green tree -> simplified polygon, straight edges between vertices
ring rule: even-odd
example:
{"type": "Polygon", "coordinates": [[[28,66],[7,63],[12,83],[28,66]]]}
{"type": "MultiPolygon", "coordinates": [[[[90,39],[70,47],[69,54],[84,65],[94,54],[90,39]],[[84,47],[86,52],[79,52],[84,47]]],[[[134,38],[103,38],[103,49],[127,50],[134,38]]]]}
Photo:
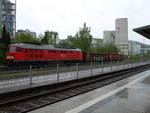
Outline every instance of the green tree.
{"type": "Polygon", "coordinates": [[[4,24],[3,29],[0,30],[1,34],[0,43],[0,64],[3,63],[5,56],[5,52],[7,49],[8,44],[9,45],[11,40],[10,36],[5,27],[5,26],[4,24]]]}
{"type": "MultiPolygon", "coordinates": [[[[0,41],[2,43],[6,46],[8,46],[11,42],[11,40],[9,32],[8,33],[4,24],[2,32],[2,37],[0,41]]],[[[5,47],[4,49],[6,49],[5,47]]]]}
{"type": "Polygon", "coordinates": [[[41,41],[43,38],[43,34],[41,32],[38,36],[38,40],[41,41]]]}
{"type": "MultiPolygon", "coordinates": [[[[5,56],[5,50],[4,52],[3,48],[0,48],[0,63],[1,65],[3,63],[5,56]]],[[[4,46],[0,44],[0,46],[1,47],[4,46]]]]}
{"type": "Polygon", "coordinates": [[[68,41],[64,41],[66,42],[59,42],[59,45],[62,46],[71,46],[70,42],[68,41]]]}
{"type": "Polygon", "coordinates": [[[117,48],[118,47],[112,44],[107,44],[101,47],[94,48],[93,47],[92,52],[103,53],[119,53],[120,50],[117,48]]]}
{"type": "Polygon", "coordinates": [[[41,43],[46,44],[53,44],[54,39],[53,38],[49,31],[46,31],[43,38],[41,39],[41,43]]]}
{"type": "Polygon", "coordinates": [[[69,40],[73,46],[81,49],[82,51],[87,53],[88,52],[89,52],[91,45],[92,39],[92,35],[89,33],[91,32],[90,28],[86,26],[86,23],[84,23],[83,28],[80,28],[79,32],[76,33],[75,37],[70,37],[69,40]]]}
{"type": "Polygon", "coordinates": [[[0,38],[2,38],[2,28],[0,26],[0,38]]]}
{"type": "Polygon", "coordinates": [[[31,36],[33,35],[22,33],[16,33],[16,36],[13,38],[12,38],[11,42],[15,44],[16,43],[22,43],[27,42],[40,43],[40,40],[34,37],[31,36]]]}

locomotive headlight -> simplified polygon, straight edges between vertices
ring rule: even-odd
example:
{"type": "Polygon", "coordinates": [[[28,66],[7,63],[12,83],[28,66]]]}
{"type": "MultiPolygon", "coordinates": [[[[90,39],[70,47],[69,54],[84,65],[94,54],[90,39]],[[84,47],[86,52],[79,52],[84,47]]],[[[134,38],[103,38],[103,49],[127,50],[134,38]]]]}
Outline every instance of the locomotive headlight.
{"type": "Polygon", "coordinates": [[[6,59],[14,59],[14,56],[7,56],[6,59]]]}

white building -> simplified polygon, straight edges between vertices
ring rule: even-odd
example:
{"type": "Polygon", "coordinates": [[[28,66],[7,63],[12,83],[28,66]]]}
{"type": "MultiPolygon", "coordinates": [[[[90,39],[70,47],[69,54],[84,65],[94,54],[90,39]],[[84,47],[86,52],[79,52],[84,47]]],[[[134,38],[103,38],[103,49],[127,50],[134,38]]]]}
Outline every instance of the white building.
{"type": "Polygon", "coordinates": [[[98,38],[92,38],[92,43],[91,41],[92,47],[95,47],[93,48],[99,47],[103,45],[103,40],[98,38]]]}
{"type": "Polygon", "coordinates": [[[50,34],[48,35],[52,36],[53,42],[53,44],[59,44],[60,40],[59,39],[58,33],[53,31],[47,31],[44,33],[50,34]]]}
{"type": "Polygon", "coordinates": [[[113,31],[104,31],[103,33],[103,37],[104,39],[103,44],[109,44],[111,43],[117,46],[120,50],[122,54],[128,55],[128,19],[126,18],[118,18],[120,19],[116,19],[115,24],[115,30],[113,31]]]}
{"type": "MultiPolygon", "coordinates": [[[[0,30],[2,27],[2,0],[0,0],[0,30]]],[[[2,38],[2,34],[0,32],[0,38],[2,38]]]]}
{"type": "Polygon", "coordinates": [[[0,27],[2,27],[2,0],[0,0],[0,27]]]}
{"type": "Polygon", "coordinates": [[[59,40],[60,42],[58,34],[59,33],[52,31],[49,33],[51,34],[53,39],[54,39],[54,43],[53,41],[54,44],[59,44],[59,40]]]}
{"type": "Polygon", "coordinates": [[[149,53],[150,55],[150,48],[146,48],[142,47],[141,50],[141,54],[148,54],[149,53]]]}
{"type": "Polygon", "coordinates": [[[119,49],[120,47],[121,53],[122,53],[126,55],[128,55],[128,19],[126,18],[119,18],[121,19],[116,19],[116,33],[115,42],[115,46],[116,44],[119,49]]]}
{"type": "MultiPolygon", "coordinates": [[[[0,0],[0,30],[2,27],[2,0],[0,0]]],[[[2,36],[1,35],[3,34],[0,33],[0,39],[2,36]]]]}
{"type": "Polygon", "coordinates": [[[115,44],[115,31],[104,31],[103,34],[103,38],[104,38],[103,42],[104,46],[106,44],[115,44]]]}
{"type": "Polygon", "coordinates": [[[11,37],[15,36],[16,30],[16,3],[12,2],[12,0],[0,0],[0,26],[2,27],[4,24],[7,31],[10,35],[11,37]]]}
{"type": "Polygon", "coordinates": [[[141,54],[141,48],[142,50],[141,43],[135,41],[131,41],[130,39],[128,46],[129,44],[129,55],[136,55],[141,54]]]}

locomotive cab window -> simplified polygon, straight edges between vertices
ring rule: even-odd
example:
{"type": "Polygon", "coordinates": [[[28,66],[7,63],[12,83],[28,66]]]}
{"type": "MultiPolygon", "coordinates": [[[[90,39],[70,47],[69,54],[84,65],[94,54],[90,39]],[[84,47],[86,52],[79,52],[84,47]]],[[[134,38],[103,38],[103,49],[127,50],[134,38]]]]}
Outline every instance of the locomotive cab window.
{"type": "Polygon", "coordinates": [[[73,51],[70,51],[70,53],[73,53],[73,51]]]}
{"type": "Polygon", "coordinates": [[[16,51],[17,52],[21,52],[22,51],[21,48],[17,48],[16,51]]]}
{"type": "Polygon", "coordinates": [[[48,50],[48,53],[52,53],[52,50],[48,50]]]}
{"type": "Polygon", "coordinates": [[[8,51],[11,52],[15,52],[15,48],[14,47],[10,47],[8,51]]]}

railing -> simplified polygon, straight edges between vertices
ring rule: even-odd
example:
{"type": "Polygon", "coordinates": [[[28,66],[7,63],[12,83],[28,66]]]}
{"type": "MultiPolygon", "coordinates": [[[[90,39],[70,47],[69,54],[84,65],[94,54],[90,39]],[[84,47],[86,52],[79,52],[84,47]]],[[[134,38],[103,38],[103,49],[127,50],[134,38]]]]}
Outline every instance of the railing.
{"type": "Polygon", "coordinates": [[[98,63],[94,62],[86,63],[76,63],[72,65],[65,65],[55,64],[57,65],[52,67],[50,66],[33,66],[31,65],[27,67],[29,68],[24,69],[21,67],[20,66],[20,70],[17,70],[11,69],[11,71],[0,71],[0,89],[3,88],[19,87],[25,85],[30,85],[34,84],[38,85],[43,84],[51,84],[59,82],[71,80],[75,79],[79,79],[85,77],[93,76],[104,73],[109,72],[135,67],[148,64],[150,63],[150,59],[144,59],[140,61],[128,61],[128,60],[120,62],[98,63]]]}

